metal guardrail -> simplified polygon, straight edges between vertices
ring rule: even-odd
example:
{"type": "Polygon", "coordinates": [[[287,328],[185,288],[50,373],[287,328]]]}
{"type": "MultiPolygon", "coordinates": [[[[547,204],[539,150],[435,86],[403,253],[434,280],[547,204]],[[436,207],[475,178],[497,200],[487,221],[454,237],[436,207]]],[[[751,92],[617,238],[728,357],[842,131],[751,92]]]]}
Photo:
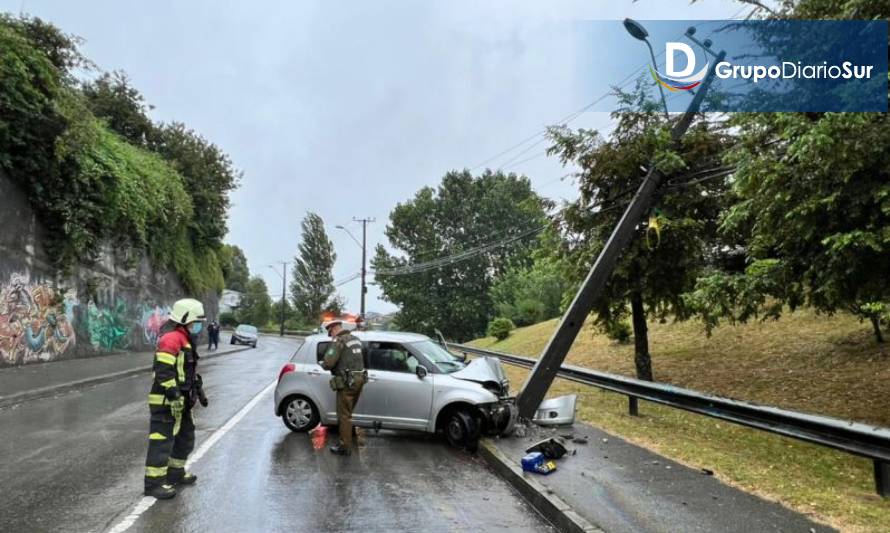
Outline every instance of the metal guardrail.
{"type": "MultiPolygon", "coordinates": [[[[562,365],[559,377],[629,396],[631,415],[637,415],[636,399],[641,399],[719,419],[749,427],[832,448],[873,460],[876,491],[883,497],[890,497],[890,429],[823,416],[809,414],[710,395],[696,391],[661,383],[650,382],[570,365],[562,365]]],[[[448,342],[448,347],[471,354],[496,357],[506,363],[531,369],[536,363],[535,359],[448,342]]]]}

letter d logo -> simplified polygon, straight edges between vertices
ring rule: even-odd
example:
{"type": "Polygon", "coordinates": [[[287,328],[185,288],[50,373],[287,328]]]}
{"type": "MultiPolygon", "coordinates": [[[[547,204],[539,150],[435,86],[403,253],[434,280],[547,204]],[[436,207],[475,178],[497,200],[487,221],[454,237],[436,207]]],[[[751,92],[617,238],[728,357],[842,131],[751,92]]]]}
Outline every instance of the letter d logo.
{"type": "Polygon", "coordinates": [[[680,42],[666,42],[666,75],[672,78],[682,78],[690,75],[693,73],[696,61],[693,49],[687,44],[680,42]],[[686,67],[681,71],[675,71],[675,52],[681,52],[685,54],[687,60],[686,67]]]}

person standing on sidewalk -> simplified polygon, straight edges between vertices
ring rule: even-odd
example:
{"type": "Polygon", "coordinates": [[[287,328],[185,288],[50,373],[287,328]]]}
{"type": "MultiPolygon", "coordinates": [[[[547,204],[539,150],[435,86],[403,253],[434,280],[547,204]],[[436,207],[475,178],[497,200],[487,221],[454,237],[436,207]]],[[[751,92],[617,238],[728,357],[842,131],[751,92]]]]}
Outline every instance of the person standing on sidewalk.
{"type": "Polygon", "coordinates": [[[347,330],[343,329],[341,320],[333,320],[325,324],[325,328],[333,341],[324,356],[321,367],[332,372],[331,388],[336,391],[336,404],[339,432],[339,443],[329,448],[331,452],[340,455],[349,455],[353,447],[354,428],[352,422],[352,413],[358,400],[364,384],[367,380],[367,374],[364,365],[361,341],[347,330]]]}
{"type": "Polygon", "coordinates": [[[208,326],[208,352],[214,349],[218,349],[220,329],[219,323],[214,319],[208,326]]]}
{"type": "Polygon", "coordinates": [[[153,366],[154,375],[149,396],[150,430],[144,484],[144,495],[162,499],[173,498],[176,494],[176,486],[194,484],[198,477],[185,471],[185,463],[194,446],[195,429],[191,412],[195,397],[199,393],[200,377],[196,372],[198,356],[194,341],[202,329],[205,318],[203,305],[197,299],[181,299],[174,304],[168,320],[161,329],[153,366]]]}

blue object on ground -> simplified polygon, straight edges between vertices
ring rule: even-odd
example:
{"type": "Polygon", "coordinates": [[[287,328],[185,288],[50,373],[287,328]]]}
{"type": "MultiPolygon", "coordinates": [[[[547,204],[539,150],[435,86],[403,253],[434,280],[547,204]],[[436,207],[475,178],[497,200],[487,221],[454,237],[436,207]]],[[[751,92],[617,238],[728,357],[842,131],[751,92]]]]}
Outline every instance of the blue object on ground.
{"type": "Polygon", "coordinates": [[[532,472],[536,472],[538,468],[544,463],[544,455],[540,452],[533,452],[526,455],[522,458],[521,463],[523,471],[532,472]]]}

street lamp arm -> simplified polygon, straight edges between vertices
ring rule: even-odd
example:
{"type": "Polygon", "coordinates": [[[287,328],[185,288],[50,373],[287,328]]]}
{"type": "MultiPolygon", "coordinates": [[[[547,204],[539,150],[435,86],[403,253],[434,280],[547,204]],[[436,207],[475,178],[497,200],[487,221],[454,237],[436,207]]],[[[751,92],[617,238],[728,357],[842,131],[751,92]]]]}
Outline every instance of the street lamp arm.
{"type": "Polygon", "coordinates": [[[356,237],[354,237],[348,229],[343,226],[339,225],[335,229],[340,229],[347,233],[352,240],[361,248],[362,248],[362,244],[358,241],[356,237]]]}

